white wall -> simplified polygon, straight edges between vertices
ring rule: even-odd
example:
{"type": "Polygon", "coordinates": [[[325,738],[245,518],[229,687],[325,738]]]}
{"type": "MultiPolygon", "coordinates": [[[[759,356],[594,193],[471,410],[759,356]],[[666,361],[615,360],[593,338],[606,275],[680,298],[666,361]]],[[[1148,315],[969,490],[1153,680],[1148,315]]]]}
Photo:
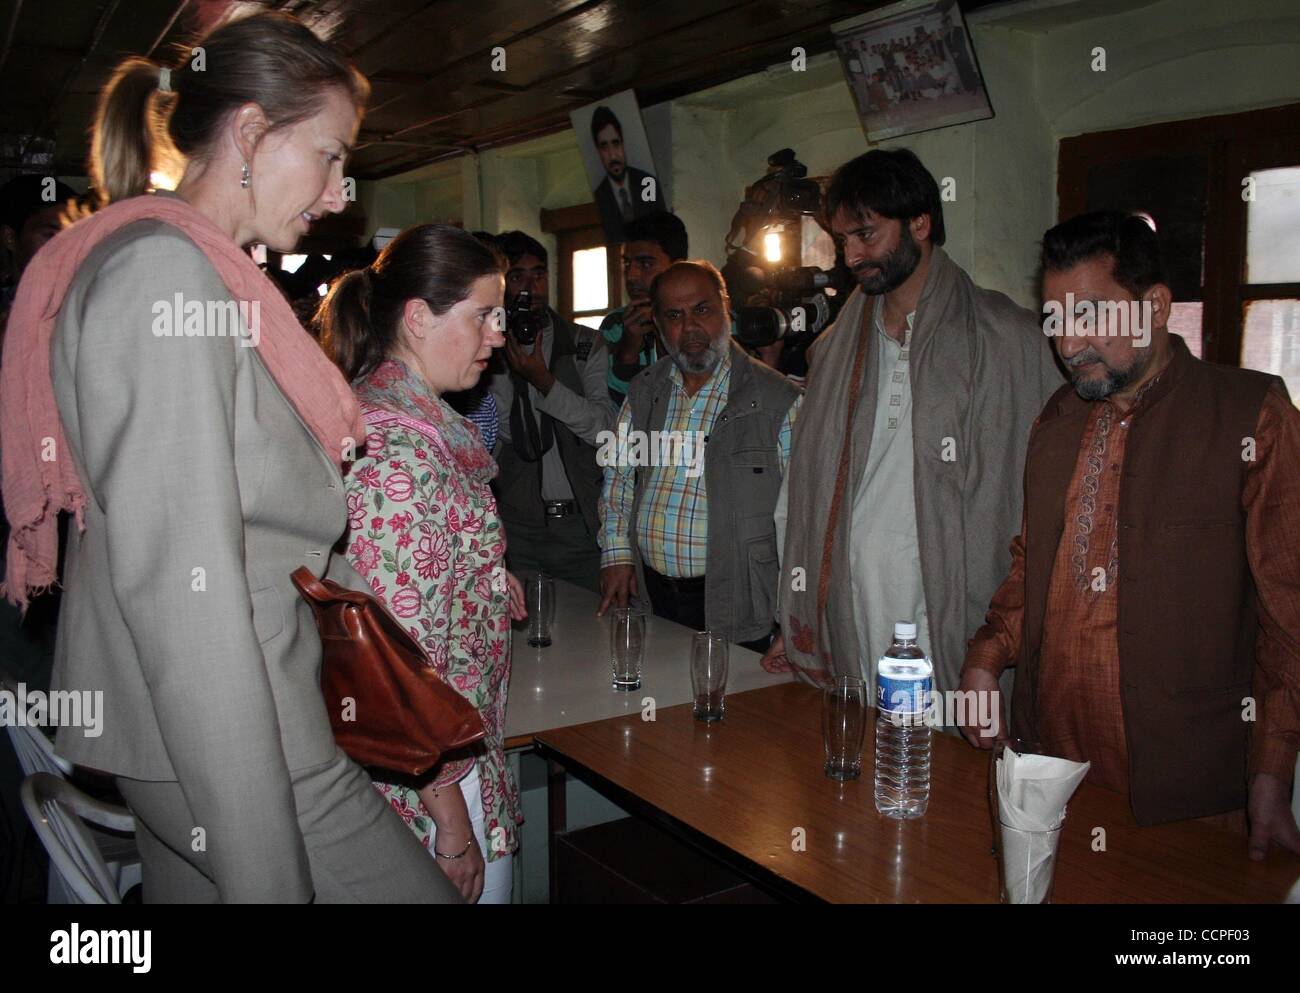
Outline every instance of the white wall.
{"type": "Polygon", "coordinates": [[[1300,99],[1300,7],[1295,0],[1164,0],[1121,15],[1086,20],[1043,33],[1036,43],[1037,98],[1054,137],[1286,104],[1300,99]],[[1098,46],[1106,49],[1106,71],[1093,72],[1091,51],[1098,46]]]}

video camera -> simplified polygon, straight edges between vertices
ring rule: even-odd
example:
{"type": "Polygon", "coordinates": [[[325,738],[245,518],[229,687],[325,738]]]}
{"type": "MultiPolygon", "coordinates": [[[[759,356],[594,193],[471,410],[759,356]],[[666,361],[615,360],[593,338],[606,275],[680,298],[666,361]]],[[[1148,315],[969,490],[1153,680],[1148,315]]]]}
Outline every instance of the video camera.
{"type": "Polygon", "coordinates": [[[848,270],[838,258],[831,268],[802,265],[803,217],[816,214],[821,208],[821,191],[816,181],[807,179],[807,167],[798,161],[792,148],[784,148],[768,158],[768,173],[747,189],[746,196],[733,217],[726,244],[727,261],[721,270],[731,296],[740,305],[735,308],[735,336],[741,344],[755,349],[781,339],[806,344],[830,323],[843,301],[849,282],[848,270]],[[796,264],[782,264],[792,256],[796,264]]]}

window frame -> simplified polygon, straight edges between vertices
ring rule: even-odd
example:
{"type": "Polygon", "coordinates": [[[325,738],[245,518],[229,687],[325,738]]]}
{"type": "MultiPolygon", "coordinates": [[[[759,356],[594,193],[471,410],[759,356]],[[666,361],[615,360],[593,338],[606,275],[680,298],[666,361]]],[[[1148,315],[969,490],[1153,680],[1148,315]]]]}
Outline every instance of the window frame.
{"type": "Polygon", "coordinates": [[[607,313],[621,308],[623,287],[621,246],[607,243],[595,202],[557,209],[542,209],[541,214],[541,226],[543,231],[556,237],[557,310],[565,320],[572,322],[578,317],[607,313]],[[575,252],[598,247],[606,247],[606,268],[608,295],[607,310],[583,311],[575,314],[573,259],[575,252]]]}
{"type": "Polygon", "coordinates": [[[1206,360],[1240,366],[1245,304],[1251,300],[1300,298],[1300,283],[1248,284],[1245,276],[1246,204],[1242,197],[1242,181],[1254,171],[1300,164],[1300,102],[1280,107],[1092,133],[1061,139],[1058,146],[1057,219],[1062,220],[1087,210],[1087,182],[1090,170],[1096,166],[1178,154],[1204,154],[1208,158],[1202,294],[1202,355],[1206,360]]]}

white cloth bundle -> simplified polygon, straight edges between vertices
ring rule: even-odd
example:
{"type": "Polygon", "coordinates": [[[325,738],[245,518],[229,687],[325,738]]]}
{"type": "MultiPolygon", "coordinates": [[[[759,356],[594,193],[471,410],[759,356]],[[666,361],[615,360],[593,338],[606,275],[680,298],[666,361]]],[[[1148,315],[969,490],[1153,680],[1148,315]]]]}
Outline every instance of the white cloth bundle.
{"type": "Polygon", "coordinates": [[[1065,819],[1067,803],[1090,769],[1090,764],[1042,755],[1018,753],[1007,747],[998,761],[996,769],[1001,848],[1005,887],[1010,903],[1039,903],[1044,899],[1051,885],[1059,830],[1065,819]]]}

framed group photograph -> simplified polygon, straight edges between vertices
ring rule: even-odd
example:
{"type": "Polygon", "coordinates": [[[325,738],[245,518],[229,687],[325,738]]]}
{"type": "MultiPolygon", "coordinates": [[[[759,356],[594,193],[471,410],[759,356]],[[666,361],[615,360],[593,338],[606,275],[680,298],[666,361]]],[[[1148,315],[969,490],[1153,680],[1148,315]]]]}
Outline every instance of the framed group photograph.
{"type": "Polygon", "coordinates": [[[993,113],[966,26],[956,0],[906,0],[832,26],[841,63],[869,141],[875,141],[993,117],[993,113]]]}

